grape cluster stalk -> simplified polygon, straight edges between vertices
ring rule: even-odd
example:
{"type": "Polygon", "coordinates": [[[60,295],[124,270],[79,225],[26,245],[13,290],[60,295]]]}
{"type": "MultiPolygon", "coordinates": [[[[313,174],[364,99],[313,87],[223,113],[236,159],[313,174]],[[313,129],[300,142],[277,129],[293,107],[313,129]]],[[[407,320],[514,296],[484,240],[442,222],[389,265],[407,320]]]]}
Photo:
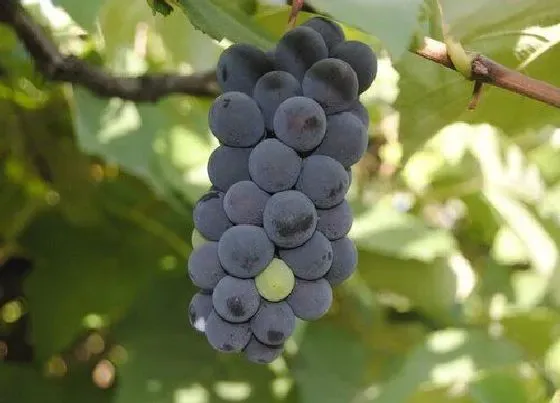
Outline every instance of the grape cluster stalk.
{"type": "Polygon", "coordinates": [[[346,199],[352,176],[351,167],[360,160],[367,148],[369,116],[358,96],[371,86],[377,74],[377,57],[370,47],[358,41],[347,40],[339,25],[323,17],[315,17],[287,32],[271,51],[264,52],[248,44],[233,44],[220,55],[216,75],[223,93],[214,100],[209,112],[209,127],[220,144],[211,154],[207,167],[212,188],[194,205],[193,251],[188,260],[188,275],[193,284],[201,290],[193,296],[189,306],[189,321],[196,330],[205,334],[209,344],[216,350],[225,353],[243,353],[250,362],[270,363],[282,354],[286,340],[293,334],[297,320],[311,321],[319,319],[327,313],[333,301],[333,288],[348,279],[357,268],[357,248],[348,235],[352,225],[352,211],[346,199]]]}

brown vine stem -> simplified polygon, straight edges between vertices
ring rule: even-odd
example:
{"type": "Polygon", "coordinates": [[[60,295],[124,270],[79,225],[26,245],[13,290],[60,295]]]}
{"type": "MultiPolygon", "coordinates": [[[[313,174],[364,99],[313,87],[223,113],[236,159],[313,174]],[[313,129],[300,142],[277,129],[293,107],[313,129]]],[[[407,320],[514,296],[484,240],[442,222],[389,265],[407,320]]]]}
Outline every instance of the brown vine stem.
{"type": "Polygon", "coordinates": [[[154,102],[166,96],[174,94],[186,94],[198,96],[216,96],[219,92],[214,72],[203,73],[190,75],[168,74],[148,74],[134,77],[113,75],[85,61],[73,56],[63,55],[44,30],[25,10],[17,0],[0,0],[0,22],[10,25],[33,59],[36,67],[45,77],[53,81],[66,82],[81,85],[101,97],[115,97],[140,102],[154,102]]]}
{"type": "MultiPolygon", "coordinates": [[[[534,79],[514,70],[500,64],[482,55],[470,52],[473,57],[471,65],[471,75],[470,79],[474,81],[491,85],[528,97],[555,107],[560,108],[560,88],[554,86],[546,82],[534,79]]],[[[443,43],[426,37],[422,46],[412,52],[426,59],[434,62],[453,70],[456,70],[447,52],[447,46],[443,43]]]]}

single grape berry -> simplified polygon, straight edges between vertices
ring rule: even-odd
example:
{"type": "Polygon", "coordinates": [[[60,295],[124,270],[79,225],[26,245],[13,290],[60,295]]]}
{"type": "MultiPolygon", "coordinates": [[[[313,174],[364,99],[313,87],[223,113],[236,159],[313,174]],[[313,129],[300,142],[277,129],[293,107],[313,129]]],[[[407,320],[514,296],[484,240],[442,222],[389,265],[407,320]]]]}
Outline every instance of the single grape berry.
{"type": "Polygon", "coordinates": [[[344,34],[340,26],[334,22],[325,18],[321,16],[317,16],[310,19],[301,25],[311,28],[316,31],[322,36],[329,51],[334,48],[337,44],[341,43],[345,38],[344,34]]]}
{"type": "Polygon", "coordinates": [[[208,342],[215,350],[226,353],[234,353],[241,352],[248,344],[252,335],[249,323],[230,323],[221,318],[214,309],[209,315],[207,319],[205,332],[208,342]]]}
{"type": "Polygon", "coordinates": [[[347,172],[339,162],[328,156],[322,155],[312,155],[304,159],[301,173],[297,183],[296,188],[307,196],[315,205],[318,208],[326,209],[331,208],[342,202],[349,188],[349,180],[347,172]]]}
{"type": "Polygon", "coordinates": [[[226,92],[215,99],[211,106],[208,117],[209,126],[215,137],[219,140],[221,144],[232,147],[248,147],[253,146],[259,142],[264,136],[265,132],[264,120],[258,105],[253,99],[244,93],[240,92],[226,92]]]}
{"type": "Polygon", "coordinates": [[[333,286],[339,285],[351,276],[356,269],[358,256],[356,245],[350,238],[346,237],[331,242],[333,253],[333,262],[329,271],[325,277],[329,282],[333,286]]]}
{"type": "Polygon", "coordinates": [[[299,96],[287,99],[279,105],[274,118],[274,130],[277,138],[290,147],[299,152],[306,152],[312,150],[320,144],[325,135],[327,120],[323,109],[317,102],[310,98],[299,96]]]}
{"type": "Polygon", "coordinates": [[[192,232],[191,238],[191,242],[193,249],[195,249],[201,246],[207,242],[209,242],[208,240],[204,238],[200,232],[195,228],[194,228],[192,232]]]}
{"type": "Polygon", "coordinates": [[[207,167],[208,175],[212,184],[218,189],[223,192],[227,192],[230,186],[239,181],[250,180],[249,167],[249,157],[253,149],[251,148],[237,148],[221,145],[214,150],[210,156],[207,167]]]}
{"type": "Polygon", "coordinates": [[[212,294],[213,307],[220,316],[228,322],[237,323],[245,322],[253,317],[259,308],[261,299],[258,293],[253,279],[241,279],[230,276],[225,276],[219,281],[212,294]]]}
{"type": "Polygon", "coordinates": [[[297,180],[301,170],[302,160],[294,150],[276,139],[266,139],[257,145],[250,154],[249,161],[249,171],[251,179],[262,189],[267,192],[272,193],[288,190],[294,186],[297,180]]]}
{"type": "Polygon", "coordinates": [[[236,224],[248,224],[258,226],[262,226],[264,208],[271,195],[262,190],[252,181],[241,181],[232,185],[224,196],[224,209],[229,219],[236,224]]]}
{"type": "Polygon", "coordinates": [[[198,248],[194,249],[190,255],[188,261],[188,273],[191,280],[194,285],[202,289],[208,290],[212,290],[226,274],[219,261],[218,254],[218,242],[208,242],[198,248]]]}
{"type": "Polygon", "coordinates": [[[324,276],[329,270],[331,266],[333,258],[333,254],[330,241],[320,232],[316,231],[312,237],[305,243],[297,248],[289,249],[282,249],[278,252],[281,258],[293,271],[297,278],[308,280],[315,280],[324,276]]]}
{"type": "Polygon", "coordinates": [[[189,321],[192,327],[199,332],[204,333],[206,328],[206,322],[209,316],[213,309],[212,299],[212,295],[200,292],[198,292],[193,296],[189,305],[188,311],[189,317],[189,321]]]}
{"type": "Polygon", "coordinates": [[[224,232],[233,225],[227,217],[223,208],[223,200],[224,194],[217,191],[209,191],[201,197],[195,205],[193,212],[194,223],[195,227],[206,240],[213,241],[218,241],[224,232]]]}
{"type": "Polygon", "coordinates": [[[263,364],[267,364],[272,362],[282,354],[284,347],[283,345],[274,346],[266,345],[260,342],[253,336],[244,350],[244,353],[248,361],[255,363],[263,364]]]}
{"type": "Polygon", "coordinates": [[[360,160],[367,148],[368,142],[368,137],[366,128],[355,115],[349,112],[343,112],[332,115],[327,118],[327,130],[323,141],[312,154],[330,156],[339,162],[345,168],[349,168],[360,160]]]}
{"type": "Polygon", "coordinates": [[[266,204],[263,216],[263,222],[264,228],[269,238],[280,248],[294,248],[301,245],[311,238],[315,230],[317,221],[317,214],[314,206],[311,200],[301,192],[290,190],[277,193],[272,196],[266,204]]]}
{"type": "Polygon", "coordinates": [[[228,229],[220,238],[218,244],[218,254],[220,262],[225,271],[231,275],[240,278],[250,278],[255,276],[264,270],[273,259],[275,250],[274,246],[263,228],[249,225],[238,225],[228,229]]]}
{"type": "Polygon", "coordinates": [[[370,122],[369,117],[369,113],[364,105],[358,100],[356,100],[348,111],[357,117],[365,127],[366,131],[369,127],[370,122]]]}
{"type": "Polygon", "coordinates": [[[304,96],[315,99],[324,109],[327,115],[343,111],[349,109],[358,98],[358,81],[356,73],[349,64],[342,60],[331,58],[327,58],[317,62],[306,72],[302,82],[302,87],[304,96]]]}
{"type": "Polygon", "coordinates": [[[284,343],[287,338],[291,336],[295,328],[296,318],[290,306],[285,302],[269,303],[271,302],[263,302],[255,315],[251,320],[251,329],[255,337],[261,342],[268,345],[280,345],[284,343]]]}
{"type": "Polygon", "coordinates": [[[362,42],[351,40],[353,41],[345,41],[340,43],[333,48],[331,52],[331,57],[342,60],[348,63],[356,73],[358,81],[358,93],[362,93],[370,87],[374,80],[377,74],[377,58],[374,52],[369,46],[362,42]]]}
{"type": "Polygon", "coordinates": [[[332,241],[342,238],[347,235],[351,228],[353,220],[352,213],[349,203],[345,200],[331,209],[317,209],[318,221],[317,226],[317,230],[324,234],[326,238],[332,241]]]}
{"type": "Polygon", "coordinates": [[[254,86],[260,77],[274,68],[269,57],[265,53],[253,46],[246,44],[234,44],[222,52],[217,65],[217,80],[222,92],[237,91],[242,92],[252,97],[254,86]]]}
{"type": "Polygon", "coordinates": [[[279,105],[284,101],[289,98],[302,95],[302,90],[300,82],[291,74],[285,71],[277,71],[268,72],[257,81],[254,91],[254,98],[261,110],[264,118],[265,126],[269,130],[273,129],[273,122],[274,116],[279,105]]]}
{"type": "Polygon", "coordinates": [[[322,59],[328,57],[328,50],[322,36],[317,32],[309,27],[299,26],[285,33],[278,43],[275,52],[275,61],[276,69],[289,72],[298,80],[301,81],[305,73],[313,64],[322,59]]]}
{"type": "Polygon", "coordinates": [[[295,282],[294,274],[282,259],[274,258],[271,262],[255,279],[256,286],[259,293],[265,300],[272,302],[277,302],[282,300],[288,296],[292,292],[295,282]]]}
{"type": "Polygon", "coordinates": [[[295,316],[303,320],[312,321],[320,318],[328,311],[332,303],[333,299],[332,289],[328,281],[323,278],[312,281],[297,279],[296,284],[293,291],[287,299],[288,303],[294,312],[295,316]]]}

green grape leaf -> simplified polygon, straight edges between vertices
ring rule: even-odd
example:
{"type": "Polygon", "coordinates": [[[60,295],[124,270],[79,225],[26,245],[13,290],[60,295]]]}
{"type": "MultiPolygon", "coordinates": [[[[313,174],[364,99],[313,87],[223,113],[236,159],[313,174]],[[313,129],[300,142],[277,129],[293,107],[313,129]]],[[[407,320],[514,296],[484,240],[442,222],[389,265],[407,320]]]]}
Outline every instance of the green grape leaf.
{"type": "Polygon", "coordinates": [[[437,386],[448,386],[456,382],[467,382],[476,378],[482,371],[498,370],[519,363],[524,359],[521,350],[514,345],[504,340],[494,340],[483,331],[476,330],[448,329],[432,333],[425,342],[415,348],[408,356],[400,371],[382,387],[379,395],[374,401],[378,403],[385,403],[407,401],[422,385],[429,384],[437,386]]]}
{"type": "Polygon", "coordinates": [[[209,100],[192,98],[188,109],[184,112],[177,108],[172,100],[164,100],[157,106],[138,104],[126,101],[98,99],[87,91],[77,89],[74,94],[75,100],[74,117],[79,145],[87,153],[103,157],[107,161],[119,164],[126,172],[142,178],[157,192],[172,201],[174,194],[179,193],[184,198],[193,203],[207,190],[209,183],[206,171],[206,162],[213,148],[207,133],[207,112],[209,105],[209,100]]]}
{"type": "Polygon", "coordinates": [[[196,0],[178,0],[178,5],[186,14],[193,25],[208,35],[217,40],[221,40],[226,38],[235,43],[248,43],[258,47],[264,50],[268,50],[274,46],[274,39],[269,32],[262,27],[250,17],[228,0],[208,0],[204,1],[196,0]]]}
{"type": "Polygon", "coordinates": [[[446,259],[439,258],[430,263],[413,259],[401,259],[370,251],[359,249],[358,271],[360,276],[369,288],[377,292],[387,292],[404,297],[413,305],[435,321],[444,324],[452,323],[454,315],[453,309],[457,298],[457,291],[460,286],[459,280],[446,259]]]}
{"type": "Polygon", "coordinates": [[[395,59],[399,59],[408,48],[414,33],[419,26],[418,21],[422,0],[394,0],[390,1],[380,0],[347,0],[343,1],[337,0],[312,0],[311,4],[317,7],[320,11],[329,13],[333,18],[351,26],[354,26],[378,38],[389,51],[395,59]]]}
{"type": "Polygon", "coordinates": [[[348,402],[353,400],[365,382],[362,376],[366,367],[368,357],[366,348],[356,335],[340,326],[324,323],[315,323],[305,328],[303,340],[298,347],[298,354],[294,359],[292,366],[292,373],[298,385],[297,395],[302,402],[313,402],[318,401],[326,403],[348,402]]]}
{"type": "Polygon", "coordinates": [[[34,270],[27,278],[24,285],[30,313],[33,332],[33,342],[38,359],[43,360],[65,348],[86,326],[86,317],[93,314],[108,324],[123,316],[140,291],[154,274],[170,265],[184,260],[190,248],[181,235],[189,233],[190,223],[154,198],[144,186],[124,177],[114,182],[100,187],[94,198],[105,214],[103,219],[94,224],[86,226],[70,223],[54,210],[35,219],[21,237],[21,243],[34,259],[34,270]]]}
{"type": "Polygon", "coordinates": [[[147,2],[150,7],[153,11],[153,15],[160,14],[164,16],[167,16],[171,14],[173,10],[173,8],[167,1],[163,0],[147,0],[147,2]]]}
{"type": "Polygon", "coordinates": [[[103,1],[99,0],[84,2],[72,0],[54,0],[53,3],[58,6],[61,6],[70,16],[74,21],[84,29],[90,31],[94,29],[96,20],[103,6],[103,1]]]}
{"type": "Polygon", "coordinates": [[[388,196],[377,201],[374,206],[360,213],[356,214],[350,235],[356,242],[360,249],[386,254],[390,256],[430,261],[438,257],[447,256],[453,252],[456,248],[455,240],[447,230],[430,228],[420,219],[409,213],[398,211],[394,204],[392,197],[388,196]]]}

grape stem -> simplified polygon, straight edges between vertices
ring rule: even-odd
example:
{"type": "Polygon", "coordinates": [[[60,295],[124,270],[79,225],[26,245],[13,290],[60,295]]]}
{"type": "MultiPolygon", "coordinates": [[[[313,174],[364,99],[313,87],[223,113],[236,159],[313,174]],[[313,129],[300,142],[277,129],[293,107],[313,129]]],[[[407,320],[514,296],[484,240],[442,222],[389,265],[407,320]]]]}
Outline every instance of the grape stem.
{"type": "MultiPolygon", "coordinates": [[[[53,81],[66,82],[83,86],[101,97],[114,97],[139,102],[155,102],[164,97],[175,94],[184,94],[199,96],[216,97],[219,92],[214,71],[189,75],[169,74],[147,74],[134,77],[113,75],[74,56],[63,55],[42,27],[27,13],[18,0],[1,0],[0,5],[0,21],[10,25],[35,62],[36,68],[47,78],[53,81]]],[[[478,53],[467,52],[472,58],[470,80],[495,86],[542,102],[560,109],[560,88],[539,80],[534,79],[500,64],[478,53]]],[[[425,36],[422,45],[411,50],[415,54],[453,70],[457,70],[450,57],[446,44],[425,36]]],[[[480,91],[481,85],[477,84],[476,92],[480,91]]]]}
{"type": "MultiPolygon", "coordinates": [[[[560,88],[554,86],[546,82],[529,77],[517,71],[502,65],[480,54],[471,52],[467,52],[472,58],[470,80],[481,83],[495,86],[542,102],[555,107],[560,108],[560,88]]],[[[457,70],[448,54],[447,47],[443,42],[436,41],[425,36],[423,45],[417,48],[412,50],[412,52],[426,59],[453,70],[457,70]]],[[[480,91],[480,85],[478,85],[476,90],[480,91]]]]}

